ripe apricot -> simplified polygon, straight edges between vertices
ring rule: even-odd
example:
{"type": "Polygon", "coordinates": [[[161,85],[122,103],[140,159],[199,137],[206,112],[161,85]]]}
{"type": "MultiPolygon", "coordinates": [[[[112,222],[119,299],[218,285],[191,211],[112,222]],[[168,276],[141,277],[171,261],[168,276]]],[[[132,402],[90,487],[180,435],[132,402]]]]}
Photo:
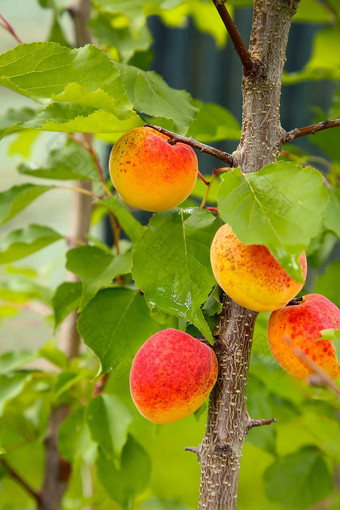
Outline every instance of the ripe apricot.
{"type": "MultiPolygon", "coordinates": [[[[217,282],[224,291],[238,304],[253,311],[262,312],[271,311],[282,307],[296,295],[304,285],[296,281],[285,271],[276,259],[270,252],[268,248],[262,245],[245,245],[237,238],[229,225],[225,223],[217,232],[213,240],[210,253],[212,269],[217,282]]],[[[306,277],[307,268],[306,257],[304,253],[298,258],[302,269],[303,278],[306,277]]]]}
{"type": "Polygon", "coordinates": [[[284,370],[294,377],[302,381],[308,382],[308,379],[313,372],[312,368],[299,356],[300,350],[334,379],[340,378],[340,366],[337,360],[334,346],[331,340],[317,340],[321,335],[322,330],[340,328],[340,310],[336,305],[322,295],[316,294],[304,295],[301,301],[293,300],[293,303],[273,312],[270,317],[268,324],[268,340],[272,354],[284,370]]]}
{"type": "Polygon", "coordinates": [[[182,143],[171,145],[167,143],[168,137],[149,127],[134,128],[122,136],[115,144],[111,152],[109,163],[110,176],[115,187],[123,199],[130,205],[137,208],[153,212],[168,210],[178,205],[186,199],[192,191],[196,182],[198,171],[198,167],[196,155],[191,147],[182,143]]]}
{"type": "Polygon", "coordinates": [[[130,374],[130,389],[132,398],[139,412],[147,419],[158,424],[168,424],[179,420],[191,414],[200,407],[212,389],[216,381],[218,369],[217,359],[214,352],[209,346],[188,334],[175,329],[165,329],[151,336],[142,346],[137,353],[133,361],[130,374]]]}

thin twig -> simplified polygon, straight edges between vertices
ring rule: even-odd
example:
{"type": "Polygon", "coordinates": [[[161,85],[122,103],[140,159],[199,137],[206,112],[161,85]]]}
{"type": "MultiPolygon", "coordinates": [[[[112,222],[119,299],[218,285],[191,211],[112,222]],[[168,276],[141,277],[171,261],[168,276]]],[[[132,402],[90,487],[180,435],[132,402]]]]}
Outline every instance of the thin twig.
{"type": "Polygon", "coordinates": [[[83,135],[88,145],[88,151],[91,155],[95,164],[101,182],[106,195],[108,196],[112,195],[107,187],[103,171],[96,153],[93,146],[92,140],[89,134],[87,133],[83,133],[83,135]]]}
{"type": "MultiPolygon", "coordinates": [[[[88,133],[84,133],[83,135],[88,145],[88,151],[91,155],[95,164],[101,182],[106,196],[108,197],[111,196],[111,193],[108,187],[107,187],[103,171],[97,155],[94,149],[92,139],[88,133]]],[[[118,223],[112,211],[109,211],[109,219],[111,226],[113,235],[114,243],[116,250],[116,254],[119,255],[120,253],[119,240],[120,242],[120,228],[118,223]]]]}
{"type": "Polygon", "coordinates": [[[22,44],[23,42],[17,34],[12,26],[1,13],[0,15],[0,19],[1,19],[3,23],[0,22],[0,26],[2,27],[12,35],[16,40],[19,44],[22,44]]]}
{"type": "Polygon", "coordinates": [[[326,372],[316,363],[308,356],[306,355],[304,351],[297,346],[285,335],[284,340],[292,349],[295,354],[312,372],[307,381],[310,385],[319,385],[328,387],[340,400],[340,390],[328,373],[326,372]]]}
{"type": "Polygon", "coordinates": [[[41,503],[41,499],[40,494],[31,487],[13,468],[8,464],[6,460],[2,459],[1,458],[0,462],[6,469],[7,470],[7,474],[17,482],[39,505],[41,503]]]}
{"type": "Polygon", "coordinates": [[[264,420],[250,420],[247,427],[248,431],[252,428],[257,427],[263,426],[265,425],[269,425],[273,423],[276,423],[276,419],[274,418],[270,419],[264,420]]]}
{"type": "Polygon", "coordinates": [[[145,124],[144,127],[149,127],[169,137],[168,143],[174,144],[178,142],[183,143],[197,149],[201,152],[209,154],[225,162],[228,166],[233,167],[233,158],[231,154],[225,152],[210,146],[197,141],[191,137],[187,137],[179,135],[164,128],[155,125],[145,124]]]}
{"type": "Polygon", "coordinates": [[[89,147],[83,143],[75,136],[70,133],[66,133],[66,136],[71,140],[82,148],[87,152],[90,154],[91,153],[89,147]]]}
{"type": "Polygon", "coordinates": [[[226,28],[233,43],[235,49],[241,61],[245,75],[258,76],[262,73],[262,67],[258,61],[252,58],[242,39],[242,38],[227,9],[225,5],[225,0],[213,0],[215,6],[226,28]]]}
{"type": "Polygon", "coordinates": [[[73,186],[59,185],[54,185],[55,188],[59,189],[63,189],[70,190],[83,194],[93,197],[95,199],[100,200],[104,199],[101,196],[91,191],[87,190],[86,189],[73,186]]]}
{"type": "Polygon", "coordinates": [[[296,128],[292,130],[287,132],[283,134],[282,142],[285,143],[289,142],[297,138],[317,133],[318,132],[327,129],[340,126],[340,118],[332,120],[325,120],[316,124],[311,125],[300,128],[296,128]]]}
{"type": "Polygon", "coordinates": [[[199,449],[196,447],[185,447],[185,451],[189,451],[194,453],[198,455],[199,453],[199,449]]]}

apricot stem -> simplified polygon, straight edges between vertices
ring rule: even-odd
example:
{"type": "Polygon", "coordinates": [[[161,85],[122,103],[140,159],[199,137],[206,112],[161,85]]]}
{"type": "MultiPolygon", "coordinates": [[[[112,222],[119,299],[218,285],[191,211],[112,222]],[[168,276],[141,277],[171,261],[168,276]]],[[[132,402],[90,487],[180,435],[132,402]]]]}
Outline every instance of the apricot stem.
{"type": "Polygon", "coordinates": [[[295,306],[301,304],[302,300],[303,302],[303,297],[296,297],[294,298],[288,302],[286,306],[295,306]]]}
{"type": "Polygon", "coordinates": [[[201,203],[200,208],[204,208],[207,201],[208,197],[211,187],[212,184],[215,178],[216,174],[213,172],[210,182],[207,182],[206,180],[207,188],[205,194],[201,203]]]}
{"type": "Polygon", "coordinates": [[[232,155],[230,154],[200,142],[191,137],[186,137],[175,133],[159,126],[148,124],[144,124],[144,127],[149,127],[163,134],[167,135],[171,139],[167,143],[174,144],[180,142],[188,145],[199,150],[201,152],[209,154],[225,162],[228,166],[233,167],[234,163],[232,155]]]}
{"type": "Polygon", "coordinates": [[[215,6],[227,30],[242,64],[245,76],[252,76],[256,77],[262,75],[262,67],[259,61],[252,58],[249,52],[244,43],[242,38],[227,9],[225,5],[225,0],[213,0],[215,6]]]}

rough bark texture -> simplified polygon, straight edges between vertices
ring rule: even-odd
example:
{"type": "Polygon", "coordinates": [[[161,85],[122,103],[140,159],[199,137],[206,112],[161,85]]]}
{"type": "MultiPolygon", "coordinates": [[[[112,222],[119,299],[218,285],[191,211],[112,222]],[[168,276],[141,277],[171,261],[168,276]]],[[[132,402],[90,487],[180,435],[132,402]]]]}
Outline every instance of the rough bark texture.
{"type": "Polygon", "coordinates": [[[237,500],[238,477],[242,446],[248,429],[249,419],[246,409],[246,396],[249,362],[254,324],[257,314],[240,306],[225,295],[223,309],[215,335],[215,350],[219,364],[219,373],[217,382],[210,397],[207,428],[204,438],[199,448],[199,458],[201,465],[200,509],[234,508],[237,500]]]}
{"type": "MultiPolygon", "coordinates": [[[[205,436],[198,450],[198,457],[201,469],[200,510],[231,510],[237,507],[238,480],[242,446],[251,422],[246,410],[246,394],[249,362],[254,325],[257,314],[241,307],[226,296],[216,335],[216,348],[219,364],[219,376],[218,381],[210,397],[208,420],[205,436]]],[[[255,0],[253,22],[249,51],[252,57],[261,63],[262,69],[261,75],[254,77],[248,75],[243,78],[243,106],[242,135],[240,143],[233,155],[235,166],[240,166],[245,173],[257,171],[267,164],[276,161],[283,143],[284,131],[280,124],[280,99],[282,75],[291,20],[299,4],[299,0],[255,0]]]]}

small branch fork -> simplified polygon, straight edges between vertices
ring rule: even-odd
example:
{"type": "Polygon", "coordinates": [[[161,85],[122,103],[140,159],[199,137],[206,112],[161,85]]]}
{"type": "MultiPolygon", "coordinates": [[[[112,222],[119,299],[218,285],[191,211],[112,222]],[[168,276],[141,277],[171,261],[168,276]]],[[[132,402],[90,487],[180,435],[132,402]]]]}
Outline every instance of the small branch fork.
{"type": "Polygon", "coordinates": [[[315,124],[300,128],[296,128],[284,134],[282,140],[284,144],[298,138],[316,133],[323,130],[340,126],[340,118],[332,120],[325,120],[321,122],[315,124]]]}
{"type": "Polygon", "coordinates": [[[12,26],[1,13],[0,15],[0,26],[2,27],[12,35],[16,40],[19,44],[22,44],[23,42],[19,36],[16,33],[13,27],[12,26]]]}
{"type": "MultiPolygon", "coordinates": [[[[248,434],[249,430],[250,430],[255,427],[258,427],[267,425],[271,425],[272,423],[276,423],[277,420],[275,418],[262,420],[253,420],[249,418],[248,424],[246,430],[246,432],[244,433],[248,434]]],[[[185,447],[185,451],[189,451],[194,453],[198,455],[199,457],[199,452],[200,452],[198,447],[185,447]]]]}
{"type": "Polygon", "coordinates": [[[252,58],[241,37],[225,5],[225,0],[213,0],[215,6],[227,30],[242,64],[245,76],[259,76],[262,72],[262,67],[259,61],[252,58]]]}

